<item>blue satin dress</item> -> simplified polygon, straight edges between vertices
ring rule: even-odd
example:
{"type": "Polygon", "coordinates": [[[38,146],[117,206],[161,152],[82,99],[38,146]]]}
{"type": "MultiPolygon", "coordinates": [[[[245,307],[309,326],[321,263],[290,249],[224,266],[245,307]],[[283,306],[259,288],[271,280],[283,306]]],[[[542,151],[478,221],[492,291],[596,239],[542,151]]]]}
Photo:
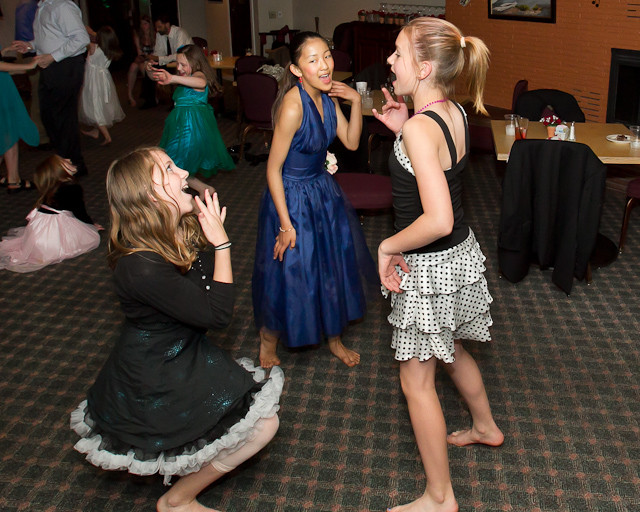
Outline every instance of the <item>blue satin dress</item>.
{"type": "Polygon", "coordinates": [[[265,327],[278,333],[283,344],[289,348],[318,344],[326,337],[341,335],[348,322],[364,317],[366,308],[363,284],[368,283],[379,287],[376,269],[365,242],[357,216],[331,174],[326,171],[325,166],[327,148],[336,135],[337,120],[334,102],[325,93],[322,97],[324,123],[313,101],[298,83],[303,107],[303,118],[301,126],[294,136],[282,170],[282,176],[287,208],[297,236],[295,248],[286,250],[283,262],[273,259],[274,242],[279,231],[280,221],[268,188],[264,191],[259,212],[259,223],[252,286],[255,323],[258,329],[265,327]]]}
{"type": "Polygon", "coordinates": [[[199,172],[206,177],[217,174],[218,170],[230,170],[235,168],[234,162],[229,154],[219,131],[212,106],[208,102],[208,87],[203,91],[198,91],[190,87],[178,86],[173,95],[175,105],[165,122],[163,133],[159,144],[179,167],[188,171],[191,176],[199,172]]]}

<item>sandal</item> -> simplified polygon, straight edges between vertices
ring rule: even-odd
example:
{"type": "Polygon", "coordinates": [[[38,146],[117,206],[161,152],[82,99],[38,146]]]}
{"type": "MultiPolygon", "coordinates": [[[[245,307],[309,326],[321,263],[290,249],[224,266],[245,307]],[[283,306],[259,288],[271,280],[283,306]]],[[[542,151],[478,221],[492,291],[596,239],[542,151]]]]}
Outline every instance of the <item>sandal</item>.
{"type": "Polygon", "coordinates": [[[8,181],[6,176],[4,176],[0,178],[0,187],[7,187],[8,181]]]}
{"type": "Polygon", "coordinates": [[[17,183],[7,183],[7,193],[12,194],[10,193],[15,193],[23,191],[35,190],[35,186],[33,184],[30,180],[22,180],[17,183]]]}

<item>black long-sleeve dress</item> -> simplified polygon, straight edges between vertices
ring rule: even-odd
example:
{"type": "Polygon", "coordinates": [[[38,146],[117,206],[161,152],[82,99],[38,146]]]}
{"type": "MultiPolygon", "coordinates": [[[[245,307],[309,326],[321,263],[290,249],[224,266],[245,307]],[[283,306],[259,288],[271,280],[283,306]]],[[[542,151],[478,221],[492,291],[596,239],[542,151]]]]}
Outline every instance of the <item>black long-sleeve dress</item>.
{"type": "Polygon", "coordinates": [[[166,483],[171,475],[182,475],[195,472],[226,450],[229,454],[241,447],[250,436],[257,420],[275,415],[283,381],[282,371],[278,368],[271,371],[270,379],[262,383],[265,375],[261,368],[255,369],[248,358],[237,362],[205,336],[207,329],[223,328],[230,322],[234,304],[234,285],[212,281],[214,263],[212,254],[202,253],[191,269],[184,275],[155,252],[144,251],[121,257],[114,271],[116,290],[126,319],[120,338],[89,392],[88,396],[72,414],[71,426],[82,438],[75,446],[93,464],[106,469],[126,470],[136,474],[164,473],[166,483]]]}

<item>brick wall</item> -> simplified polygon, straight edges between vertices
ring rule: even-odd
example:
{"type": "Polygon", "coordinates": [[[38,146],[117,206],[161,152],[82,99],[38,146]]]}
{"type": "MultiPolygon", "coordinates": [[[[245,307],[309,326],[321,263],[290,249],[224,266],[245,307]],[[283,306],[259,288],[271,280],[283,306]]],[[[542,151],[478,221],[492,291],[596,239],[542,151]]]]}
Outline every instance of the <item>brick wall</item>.
{"type": "Polygon", "coordinates": [[[510,109],[513,87],[519,79],[529,80],[529,89],[552,88],[567,91],[576,97],[588,120],[604,122],[606,117],[611,48],[640,50],[640,0],[601,0],[598,8],[589,0],[556,0],[556,24],[488,19],[488,0],[471,0],[467,7],[462,7],[457,0],[446,0],[446,18],[461,29],[464,35],[477,36],[484,40],[491,52],[491,63],[485,91],[485,103],[510,109]]]}

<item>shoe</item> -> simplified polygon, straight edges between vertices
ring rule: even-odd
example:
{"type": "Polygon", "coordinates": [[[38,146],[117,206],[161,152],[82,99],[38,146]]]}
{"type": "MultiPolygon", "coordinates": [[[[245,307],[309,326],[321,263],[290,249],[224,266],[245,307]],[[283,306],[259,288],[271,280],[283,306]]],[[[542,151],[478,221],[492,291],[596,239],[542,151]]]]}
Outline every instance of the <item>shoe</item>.
{"type": "Polygon", "coordinates": [[[0,187],[7,187],[7,180],[6,176],[4,176],[0,178],[0,187]]]}
{"type": "Polygon", "coordinates": [[[23,191],[35,190],[35,186],[33,184],[30,180],[23,180],[17,183],[7,183],[7,194],[17,193],[23,191]]]}

